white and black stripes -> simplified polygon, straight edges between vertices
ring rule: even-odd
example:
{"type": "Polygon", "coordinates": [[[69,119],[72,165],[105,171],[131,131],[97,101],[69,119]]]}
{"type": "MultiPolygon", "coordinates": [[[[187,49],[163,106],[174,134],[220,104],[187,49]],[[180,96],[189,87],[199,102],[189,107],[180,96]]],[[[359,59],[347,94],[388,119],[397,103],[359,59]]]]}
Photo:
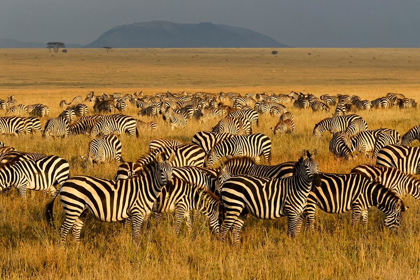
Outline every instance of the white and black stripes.
{"type": "MultiPolygon", "coordinates": [[[[168,161],[163,161],[159,154],[156,159],[149,165],[137,176],[124,180],[115,181],[86,176],[76,176],[66,181],[61,188],[58,193],[63,206],[66,217],[61,228],[61,240],[64,245],[68,233],[71,229],[74,236],[77,241],[80,239],[80,232],[83,226],[83,222],[80,218],[83,213],[87,210],[91,212],[96,218],[102,221],[111,222],[122,221],[128,218],[132,219],[132,232],[133,238],[137,238],[139,234],[141,224],[148,216],[156,199],[167,182],[172,180],[172,169],[170,165],[172,155],[168,161]]],[[[54,200],[47,207],[47,219],[52,222],[52,218],[54,200]]]]}
{"type": "Polygon", "coordinates": [[[376,164],[389,167],[394,167],[399,169],[403,172],[409,174],[420,174],[420,147],[413,147],[394,145],[384,146],[384,148],[378,152],[378,155],[376,160],[376,164]]]}
{"type": "Polygon", "coordinates": [[[316,124],[313,131],[313,135],[319,137],[321,136],[322,132],[327,131],[332,132],[330,133],[345,131],[348,135],[352,135],[358,132],[363,130],[367,130],[367,124],[359,115],[351,114],[353,115],[339,116],[325,119],[316,124]]]}
{"type": "Polygon", "coordinates": [[[235,135],[228,133],[216,133],[204,131],[200,131],[195,134],[192,139],[192,143],[193,143],[199,146],[204,150],[207,155],[215,145],[220,142],[226,140],[224,139],[229,139],[235,136],[235,135]]]}
{"type": "Polygon", "coordinates": [[[66,160],[57,156],[46,156],[36,160],[19,160],[11,164],[3,166],[0,170],[0,190],[4,190],[14,186],[18,189],[22,197],[26,197],[26,190],[38,190],[49,191],[55,195],[56,190],[54,186],[57,184],[62,185],[69,177],[69,165],[66,160]]]}
{"type": "Polygon", "coordinates": [[[288,216],[288,232],[293,238],[299,231],[303,212],[305,208],[307,196],[312,187],[312,183],[314,176],[318,171],[316,162],[308,152],[305,156],[299,159],[295,166],[293,176],[281,179],[269,179],[245,175],[229,178],[223,185],[221,189],[221,195],[225,213],[225,218],[222,225],[221,232],[221,239],[224,241],[229,230],[233,227],[233,238],[235,243],[239,242],[240,236],[240,231],[245,221],[246,215],[250,213],[255,216],[262,219],[276,219],[284,216],[288,216]]]}
{"type": "Polygon", "coordinates": [[[214,147],[211,151],[209,155],[207,164],[211,166],[219,161],[219,159],[225,156],[245,156],[252,157],[259,161],[259,156],[263,155],[266,162],[270,163],[271,159],[271,141],[269,137],[260,133],[256,133],[258,134],[254,134],[243,136],[236,136],[218,143],[214,147]]]}
{"type": "Polygon", "coordinates": [[[115,134],[120,135],[126,133],[132,136],[136,136],[136,120],[132,117],[120,114],[115,114],[113,115],[108,115],[104,116],[96,123],[92,129],[91,134],[96,136],[99,135],[104,135],[115,134]]]}
{"type": "Polygon", "coordinates": [[[17,136],[18,135],[25,131],[25,125],[24,118],[18,117],[1,117],[0,120],[0,134],[4,134],[13,135],[17,136]]]}
{"type": "Polygon", "coordinates": [[[122,145],[120,140],[114,135],[106,135],[99,138],[93,139],[89,144],[88,154],[86,158],[80,156],[84,161],[84,167],[86,168],[88,162],[92,165],[95,163],[101,163],[108,162],[113,160],[118,161],[123,161],[121,156],[122,150],[122,145]]]}
{"type": "Polygon", "coordinates": [[[66,138],[68,135],[69,131],[69,127],[68,122],[66,119],[59,117],[60,118],[55,118],[49,119],[46,123],[44,127],[44,130],[42,135],[45,137],[53,136],[54,137],[62,137],[66,138]]]}
{"type": "Polygon", "coordinates": [[[407,146],[411,144],[414,140],[416,140],[420,141],[420,125],[418,125],[413,127],[409,130],[402,136],[402,140],[401,144],[405,146],[407,146]]]}
{"type": "Polygon", "coordinates": [[[375,206],[385,214],[385,225],[391,229],[397,228],[400,224],[402,219],[401,215],[406,209],[402,200],[392,191],[377,182],[373,182],[367,177],[357,174],[329,174],[323,173],[319,184],[315,183],[307,199],[306,213],[308,225],[311,230],[314,230],[315,212],[316,207],[328,213],[343,213],[352,210],[352,223],[354,224],[360,220],[360,216],[363,215],[363,222],[367,223],[367,212],[370,207],[375,206]]]}

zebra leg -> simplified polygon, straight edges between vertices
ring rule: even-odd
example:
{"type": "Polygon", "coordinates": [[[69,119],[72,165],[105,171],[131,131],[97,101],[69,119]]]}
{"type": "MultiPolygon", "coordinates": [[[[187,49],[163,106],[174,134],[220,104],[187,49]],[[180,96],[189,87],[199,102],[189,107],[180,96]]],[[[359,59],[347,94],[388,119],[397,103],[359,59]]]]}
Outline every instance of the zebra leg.
{"type": "Polygon", "coordinates": [[[362,214],[362,207],[359,205],[354,205],[352,208],[352,226],[354,226],[359,222],[361,214],[362,214]]]}
{"type": "Polygon", "coordinates": [[[298,220],[296,226],[296,235],[298,235],[300,233],[302,225],[304,218],[304,214],[300,214],[298,218],[298,220]]]}
{"type": "Polygon", "coordinates": [[[81,230],[83,226],[83,221],[81,219],[77,218],[73,225],[72,232],[73,236],[78,243],[80,240],[80,236],[81,230]]]}
{"type": "Polygon", "coordinates": [[[134,240],[136,240],[138,238],[140,231],[141,226],[144,219],[143,215],[139,213],[135,213],[137,214],[133,214],[132,219],[132,235],[134,240]]]}
{"type": "Polygon", "coordinates": [[[288,219],[288,226],[287,235],[293,238],[296,236],[297,226],[298,223],[300,218],[300,214],[294,213],[289,213],[287,217],[288,219]]]}
{"type": "Polygon", "coordinates": [[[79,217],[81,213],[76,213],[75,215],[71,215],[71,216],[66,214],[66,217],[60,229],[61,243],[62,246],[65,246],[65,243],[67,235],[70,229],[73,228],[75,221],[78,220],[79,217]]]}
{"type": "MultiPolygon", "coordinates": [[[[175,211],[176,214],[175,215],[177,220],[176,225],[176,231],[175,229],[176,234],[179,234],[181,226],[181,225],[183,218],[187,216],[188,214],[188,218],[186,219],[190,219],[188,213],[186,213],[185,208],[181,207],[177,207],[175,211]]],[[[189,226],[187,220],[187,225],[190,227],[191,227],[191,221],[189,221],[189,226]]],[[[190,232],[190,228],[189,229],[190,232]]]]}
{"type": "Polygon", "coordinates": [[[220,237],[223,243],[225,241],[227,233],[232,227],[236,222],[238,219],[240,212],[236,211],[228,212],[226,213],[226,217],[223,222],[222,224],[220,237]]]}
{"type": "Polygon", "coordinates": [[[154,217],[157,222],[160,222],[162,219],[162,213],[156,212],[154,212],[154,217]]]}
{"type": "Polygon", "coordinates": [[[240,242],[240,238],[241,230],[245,222],[246,216],[242,216],[242,214],[236,221],[234,225],[233,226],[232,231],[232,235],[234,244],[239,244],[240,242]]]}
{"type": "Polygon", "coordinates": [[[367,209],[363,209],[361,214],[362,216],[362,223],[366,225],[368,222],[368,211],[367,209]]]}

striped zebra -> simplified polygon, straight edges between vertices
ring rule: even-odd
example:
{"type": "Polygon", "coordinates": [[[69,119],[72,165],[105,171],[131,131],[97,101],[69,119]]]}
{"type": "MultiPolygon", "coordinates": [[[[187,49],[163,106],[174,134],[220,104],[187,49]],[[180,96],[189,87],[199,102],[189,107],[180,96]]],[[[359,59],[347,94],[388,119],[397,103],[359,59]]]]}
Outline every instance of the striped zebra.
{"type": "Polygon", "coordinates": [[[344,131],[348,130],[347,134],[352,135],[356,133],[362,129],[367,130],[368,128],[367,124],[360,116],[353,114],[350,115],[333,117],[331,118],[327,118],[321,121],[314,126],[313,135],[317,137],[321,137],[321,136],[324,131],[328,131],[332,133],[344,131]],[[357,122],[357,126],[355,123],[356,120],[361,120],[357,122]],[[360,127],[359,123],[361,121],[362,127],[360,127]]]}
{"type": "Polygon", "coordinates": [[[236,118],[239,117],[243,117],[247,119],[251,124],[255,124],[254,123],[258,126],[259,126],[259,116],[257,111],[253,109],[242,109],[244,110],[239,110],[231,113],[227,116],[231,116],[236,118]]]}
{"type": "Polygon", "coordinates": [[[68,136],[69,132],[69,127],[68,122],[66,119],[62,118],[50,118],[46,123],[43,131],[42,136],[48,138],[49,136],[56,137],[62,137],[66,138],[68,136]]]}
{"type": "Polygon", "coordinates": [[[161,154],[165,158],[169,155],[174,154],[174,158],[172,162],[172,167],[180,167],[191,166],[204,167],[204,162],[205,154],[201,148],[196,145],[192,144],[185,144],[180,146],[170,147],[163,147],[148,153],[139,158],[136,162],[125,162],[119,166],[116,175],[115,180],[119,180],[126,179],[137,174],[142,170],[144,166],[155,160],[157,154],[161,154]]]}
{"type": "Polygon", "coordinates": [[[294,120],[294,117],[292,113],[288,112],[284,112],[281,116],[280,114],[279,121],[283,121],[287,119],[294,120]]]}
{"type": "Polygon", "coordinates": [[[172,184],[168,184],[166,188],[163,188],[161,193],[156,202],[156,209],[154,209],[156,213],[163,213],[173,211],[176,213],[176,234],[180,232],[182,220],[186,218],[188,229],[191,232],[191,226],[190,211],[197,210],[208,217],[210,224],[210,229],[217,234],[219,234],[220,225],[219,224],[219,211],[220,199],[211,192],[201,187],[177,178],[174,178],[172,184]]]}
{"type": "Polygon", "coordinates": [[[93,166],[95,162],[96,164],[108,162],[114,160],[119,162],[123,161],[121,154],[122,152],[122,145],[120,140],[114,135],[106,135],[99,138],[93,139],[89,144],[88,153],[87,157],[80,156],[84,163],[84,168],[87,168],[88,163],[93,166]]]}
{"type": "Polygon", "coordinates": [[[54,185],[58,184],[61,186],[69,177],[69,163],[64,159],[57,156],[46,156],[37,160],[31,160],[17,161],[13,164],[3,166],[0,170],[0,191],[6,190],[13,186],[18,189],[22,197],[26,197],[26,190],[33,190],[40,191],[38,190],[48,191],[55,195],[56,190],[54,185]]]}
{"type": "Polygon", "coordinates": [[[338,116],[345,116],[346,114],[346,107],[344,103],[338,103],[336,106],[333,116],[335,117],[338,116]]]}
{"type": "Polygon", "coordinates": [[[69,125],[69,134],[72,135],[80,135],[78,134],[86,135],[90,135],[93,128],[102,118],[104,116],[100,115],[93,115],[91,116],[84,116],[77,120],[73,123],[69,125]]]}
{"type": "Polygon", "coordinates": [[[37,133],[42,131],[42,128],[41,123],[39,119],[35,117],[26,117],[28,118],[23,118],[24,120],[24,129],[25,133],[29,133],[32,134],[37,133]]]}
{"type": "Polygon", "coordinates": [[[15,106],[10,107],[6,113],[6,115],[13,115],[11,116],[20,115],[24,115],[28,113],[28,110],[26,105],[20,104],[15,106]]]}
{"type": "Polygon", "coordinates": [[[17,136],[18,135],[25,132],[25,123],[24,118],[18,117],[0,117],[0,134],[4,134],[17,136]]]}
{"type": "Polygon", "coordinates": [[[386,97],[381,97],[371,101],[371,104],[373,108],[380,109],[386,109],[391,108],[392,105],[391,100],[386,97]]]}
{"type": "Polygon", "coordinates": [[[310,103],[310,105],[312,109],[313,112],[323,111],[328,112],[330,111],[330,109],[328,105],[318,100],[315,101],[310,103]]]}
{"type": "Polygon", "coordinates": [[[240,117],[236,117],[228,116],[218,122],[218,124],[212,128],[212,132],[215,133],[228,133],[236,135],[248,135],[252,133],[252,130],[250,121],[244,117],[238,116],[240,117]]]}
{"type": "Polygon", "coordinates": [[[63,111],[58,117],[58,118],[62,118],[67,120],[68,124],[71,124],[76,119],[76,115],[74,110],[70,108],[63,111]]]}
{"type": "Polygon", "coordinates": [[[154,139],[149,142],[149,151],[152,152],[163,147],[173,147],[181,145],[185,144],[184,143],[180,141],[171,139],[164,139],[160,138],[158,139],[154,139]]]}
{"type": "Polygon", "coordinates": [[[351,173],[359,174],[369,178],[374,181],[379,183],[390,189],[400,196],[403,196],[408,194],[413,196],[416,199],[420,199],[420,181],[413,176],[405,173],[396,168],[374,165],[369,165],[366,164],[357,166],[351,170],[351,173]]]}
{"type": "Polygon", "coordinates": [[[325,95],[321,95],[320,98],[325,104],[330,105],[336,105],[337,103],[337,98],[338,100],[337,96],[331,96],[327,94],[323,94],[325,95]]]}
{"type": "Polygon", "coordinates": [[[136,134],[139,135],[140,135],[140,133],[145,131],[146,130],[154,130],[158,128],[158,124],[155,122],[144,122],[140,120],[136,119],[136,134]]]}
{"type": "Polygon", "coordinates": [[[192,139],[192,143],[197,145],[201,147],[207,155],[208,154],[211,153],[210,152],[216,144],[230,138],[234,137],[235,135],[228,133],[216,133],[204,131],[200,131],[195,134],[192,139]]]}
{"type": "Polygon", "coordinates": [[[335,132],[332,138],[329,143],[329,151],[333,154],[335,159],[342,158],[346,160],[353,158],[352,153],[354,150],[352,149],[351,140],[349,136],[346,133],[342,132],[335,132]]]}
{"type": "Polygon", "coordinates": [[[163,120],[169,123],[172,130],[178,127],[185,127],[187,124],[187,119],[184,115],[180,113],[176,113],[171,107],[169,107],[162,113],[163,120]]]}
{"type": "Polygon", "coordinates": [[[417,125],[408,130],[402,137],[402,140],[401,145],[408,146],[415,140],[416,140],[420,141],[420,125],[417,125]]]}
{"type": "Polygon", "coordinates": [[[359,119],[356,119],[352,122],[349,125],[345,130],[345,133],[349,135],[350,136],[352,136],[356,134],[361,131],[364,131],[368,129],[367,123],[361,118],[357,118],[359,119]]]}
{"type": "Polygon", "coordinates": [[[120,114],[115,114],[113,115],[107,115],[102,117],[94,126],[91,131],[91,135],[97,136],[101,134],[104,135],[115,134],[120,135],[126,133],[132,136],[136,136],[136,120],[132,117],[120,114]]]}
{"type": "MultiPolygon", "coordinates": [[[[82,103],[80,103],[78,104],[70,107],[72,109],[73,109],[77,117],[83,117],[88,115],[89,111],[88,106],[82,103]]],[[[69,106],[68,108],[66,109],[69,109],[69,106]]]]}
{"type": "Polygon", "coordinates": [[[399,227],[402,217],[402,213],[405,212],[406,208],[402,200],[392,191],[377,182],[373,182],[368,178],[359,174],[332,174],[322,173],[319,184],[315,183],[307,198],[307,203],[305,212],[308,226],[313,232],[314,228],[315,214],[316,206],[325,212],[338,214],[352,210],[352,224],[355,225],[360,219],[361,214],[363,223],[367,223],[367,212],[369,208],[375,206],[385,214],[385,225],[391,229],[399,227]]]}
{"type": "Polygon", "coordinates": [[[359,100],[355,102],[354,105],[355,106],[357,110],[370,110],[372,107],[371,101],[367,100],[359,100]]]}
{"type": "Polygon", "coordinates": [[[286,134],[284,133],[292,134],[294,131],[294,126],[295,128],[294,121],[291,119],[285,119],[287,120],[279,121],[274,128],[269,128],[273,131],[274,135],[281,134],[286,134]]]}
{"type": "Polygon", "coordinates": [[[132,222],[132,233],[134,240],[138,237],[143,220],[148,217],[157,198],[166,184],[172,180],[172,171],[171,162],[173,155],[165,162],[158,153],[155,161],[146,166],[142,172],[137,176],[124,180],[115,181],[86,176],[77,176],[70,179],[65,182],[55,197],[47,206],[47,220],[53,222],[53,206],[55,198],[59,195],[65,212],[65,219],[61,227],[61,241],[64,246],[70,228],[76,241],[80,241],[80,233],[83,226],[83,222],[80,218],[85,211],[90,211],[98,220],[109,222],[123,221],[129,218],[132,222]]]}
{"type": "Polygon", "coordinates": [[[420,174],[420,147],[412,147],[396,145],[388,145],[378,152],[376,163],[378,165],[397,168],[403,172],[407,174],[420,174]]]}
{"type": "Polygon", "coordinates": [[[271,163],[271,141],[269,137],[260,133],[243,136],[236,136],[218,143],[214,147],[211,151],[208,157],[207,162],[207,166],[211,166],[217,163],[222,157],[233,156],[247,156],[255,158],[257,163],[259,160],[259,156],[263,155],[267,163],[271,163]]]}
{"type": "Polygon", "coordinates": [[[20,151],[16,151],[14,148],[10,147],[8,148],[13,148],[8,150],[7,149],[2,151],[4,152],[0,155],[0,165],[11,165],[18,161],[26,161],[31,160],[35,161],[43,158],[47,156],[46,155],[39,153],[29,153],[20,151]]]}
{"type": "Polygon", "coordinates": [[[245,175],[229,178],[223,185],[221,189],[221,195],[225,216],[221,229],[221,240],[225,241],[227,233],[233,227],[233,238],[235,243],[239,243],[240,239],[240,231],[244,224],[246,216],[249,213],[261,219],[276,219],[285,216],[288,218],[288,234],[294,237],[299,233],[302,220],[302,215],[305,209],[306,203],[306,199],[312,187],[313,180],[317,181],[316,176],[318,170],[316,161],[308,151],[304,156],[299,159],[294,168],[293,176],[281,179],[270,179],[245,175]]]}
{"type": "Polygon", "coordinates": [[[393,129],[381,128],[381,129],[362,131],[351,137],[351,151],[357,151],[363,154],[367,157],[369,157],[368,152],[372,152],[374,157],[376,157],[378,153],[381,149],[387,145],[394,144],[398,144],[402,141],[399,133],[393,129]]]}
{"type": "Polygon", "coordinates": [[[126,111],[128,107],[126,101],[123,99],[118,99],[115,106],[118,111],[123,112],[121,111],[126,111]]]}
{"type": "Polygon", "coordinates": [[[30,116],[43,118],[44,116],[48,116],[50,111],[49,112],[49,108],[46,105],[42,104],[35,104],[27,106],[27,109],[30,116]]]}

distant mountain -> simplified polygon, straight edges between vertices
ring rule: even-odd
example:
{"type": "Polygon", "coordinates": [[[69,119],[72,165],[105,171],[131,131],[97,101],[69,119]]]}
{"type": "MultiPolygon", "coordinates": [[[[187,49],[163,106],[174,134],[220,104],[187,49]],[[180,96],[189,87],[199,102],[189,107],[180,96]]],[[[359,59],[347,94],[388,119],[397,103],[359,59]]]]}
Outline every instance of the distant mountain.
{"type": "Polygon", "coordinates": [[[150,22],[138,23],[117,26],[104,33],[96,40],[85,46],[88,48],[100,48],[106,46],[117,48],[237,48],[288,47],[274,39],[262,34],[248,29],[224,25],[214,24],[208,22],[196,24],[179,24],[166,21],[154,21],[150,22]]]}

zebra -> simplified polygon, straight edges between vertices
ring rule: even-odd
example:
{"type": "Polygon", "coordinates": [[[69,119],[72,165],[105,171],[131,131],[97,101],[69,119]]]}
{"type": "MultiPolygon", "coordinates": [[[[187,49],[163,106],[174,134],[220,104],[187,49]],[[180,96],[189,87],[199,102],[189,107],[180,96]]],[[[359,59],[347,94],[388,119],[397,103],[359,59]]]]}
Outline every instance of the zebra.
{"type": "Polygon", "coordinates": [[[196,185],[174,177],[173,183],[167,185],[167,187],[163,188],[161,193],[156,202],[156,207],[154,210],[155,213],[162,213],[175,210],[177,222],[176,223],[176,234],[179,234],[182,220],[186,217],[187,221],[188,230],[191,231],[191,222],[189,212],[192,210],[198,210],[208,217],[211,230],[217,234],[219,234],[220,225],[219,224],[219,216],[220,198],[211,192],[196,185]]]}
{"type": "Polygon", "coordinates": [[[409,130],[402,136],[402,140],[401,145],[408,146],[415,140],[416,140],[420,141],[420,125],[418,125],[413,127],[409,130]]]}
{"type": "Polygon", "coordinates": [[[176,140],[168,139],[164,139],[158,138],[160,139],[155,139],[150,141],[149,144],[149,151],[152,152],[157,149],[159,149],[163,147],[173,147],[185,144],[183,142],[176,140]]]}
{"type": "MultiPolygon", "coordinates": [[[[293,175],[293,169],[296,163],[295,161],[286,162],[276,165],[258,165],[253,158],[247,157],[234,157],[224,162],[222,169],[226,169],[223,171],[235,176],[240,175],[248,175],[262,177],[266,178],[277,179],[289,177],[293,175]]],[[[316,155],[316,149],[314,153],[316,155]]]]}
{"type": "Polygon", "coordinates": [[[65,110],[58,116],[58,118],[62,118],[67,120],[68,124],[71,124],[76,119],[76,115],[74,110],[70,108],[69,108],[65,110]]]}
{"type": "Polygon", "coordinates": [[[111,134],[117,134],[119,135],[125,132],[132,136],[136,136],[137,131],[136,126],[136,120],[132,117],[120,114],[116,114],[114,115],[110,115],[104,116],[96,123],[92,129],[91,134],[96,136],[100,134],[106,135],[111,134]]]}
{"type": "Polygon", "coordinates": [[[280,115],[279,119],[279,123],[281,121],[283,121],[287,119],[294,120],[294,117],[292,113],[288,112],[284,112],[284,113],[280,115]]]}
{"type": "Polygon", "coordinates": [[[94,163],[101,163],[108,162],[112,160],[119,161],[117,162],[122,162],[123,160],[121,155],[122,151],[122,145],[120,140],[114,135],[107,135],[99,138],[93,139],[89,144],[88,154],[87,157],[80,156],[84,163],[84,168],[87,168],[89,162],[93,167],[94,163]]]}
{"type": "Polygon", "coordinates": [[[5,134],[14,135],[16,136],[20,134],[25,132],[25,122],[23,118],[19,117],[0,117],[0,134],[5,134]]]}
{"type": "Polygon", "coordinates": [[[89,109],[88,109],[87,105],[83,104],[84,103],[80,103],[76,105],[73,105],[66,108],[74,110],[75,114],[77,117],[81,117],[85,116],[89,113],[89,109]]]}
{"type": "Polygon", "coordinates": [[[311,231],[314,231],[315,212],[316,206],[328,213],[343,213],[352,210],[352,224],[355,225],[359,220],[361,214],[363,223],[367,223],[367,211],[370,207],[375,206],[385,214],[385,225],[391,229],[396,229],[400,225],[402,217],[402,213],[405,212],[406,208],[402,200],[393,191],[388,189],[381,184],[372,181],[368,178],[359,174],[334,174],[322,173],[319,184],[315,183],[307,198],[307,203],[305,213],[307,220],[307,224],[311,231]]]}
{"type": "Polygon", "coordinates": [[[316,100],[317,101],[311,102],[310,106],[311,106],[313,112],[323,111],[328,112],[330,111],[330,109],[328,105],[320,101],[316,100]]]}
{"type": "Polygon", "coordinates": [[[269,128],[273,131],[274,135],[278,134],[282,134],[286,133],[291,134],[294,132],[294,121],[290,119],[285,119],[287,120],[279,121],[274,128],[269,128]]]}
{"type": "Polygon", "coordinates": [[[40,104],[35,104],[27,106],[29,115],[34,117],[38,117],[42,118],[49,115],[49,109],[46,105],[40,104]]]}
{"type": "Polygon", "coordinates": [[[391,144],[400,144],[401,140],[400,134],[396,131],[392,129],[381,128],[381,129],[362,131],[351,137],[351,147],[352,151],[358,151],[363,154],[367,157],[369,157],[368,152],[373,152],[373,157],[376,157],[378,152],[385,146],[391,144]]]}
{"type": "Polygon", "coordinates": [[[257,111],[253,109],[242,109],[244,110],[239,110],[231,113],[227,116],[231,116],[236,118],[239,117],[243,117],[247,119],[251,124],[255,124],[254,123],[258,126],[259,126],[259,116],[257,111]]]}
{"type": "Polygon", "coordinates": [[[10,165],[4,165],[0,170],[0,191],[8,190],[12,185],[19,190],[21,197],[26,198],[26,189],[40,191],[38,190],[48,191],[54,195],[56,191],[54,185],[58,184],[61,186],[69,177],[69,163],[64,159],[60,157],[52,155],[53,156],[45,156],[37,160],[20,160],[10,165]]]}
{"type": "Polygon", "coordinates": [[[342,132],[335,132],[329,144],[329,151],[333,154],[335,159],[342,158],[346,160],[353,158],[352,154],[354,150],[351,144],[351,140],[349,136],[346,133],[342,132]]]}
{"type": "Polygon", "coordinates": [[[31,134],[39,132],[41,132],[42,128],[41,123],[39,119],[35,117],[26,117],[28,118],[24,118],[24,131],[27,133],[31,133],[31,134]]]}
{"type": "Polygon", "coordinates": [[[18,161],[37,160],[44,158],[46,155],[39,153],[29,153],[25,152],[17,151],[13,148],[8,150],[7,149],[3,150],[1,155],[0,156],[0,165],[11,165],[18,161]]]}
{"type": "Polygon", "coordinates": [[[218,122],[218,124],[212,128],[212,132],[215,133],[228,133],[238,135],[247,135],[252,134],[252,130],[250,121],[246,118],[242,116],[235,117],[231,116],[227,116],[218,122]]]}
{"type": "Polygon", "coordinates": [[[243,175],[229,178],[223,185],[221,189],[221,195],[225,216],[221,228],[221,240],[224,242],[228,231],[233,227],[233,238],[235,243],[239,243],[240,237],[240,233],[245,221],[246,215],[250,213],[258,218],[265,219],[276,219],[285,216],[288,218],[288,235],[295,237],[299,232],[303,214],[306,204],[306,199],[312,187],[312,182],[318,180],[316,173],[318,173],[317,163],[309,151],[305,151],[306,154],[299,159],[295,165],[294,169],[293,176],[281,179],[270,179],[247,175],[243,175]]]}
{"type": "Polygon", "coordinates": [[[259,156],[264,155],[265,161],[270,164],[271,160],[271,141],[269,137],[260,133],[243,136],[236,136],[218,143],[214,147],[211,151],[208,157],[207,162],[207,166],[211,166],[217,163],[219,159],[225,156],[245,156],[254,157],[258,163],[259,161],[259,156]]]}
{"type": "Polygon", "coordinates": [[[336,106],[333,116],[335,117],[338,116],[345,116],[346,114],[346,107],[344,103],[338,103],[336,106]]]}
{"type": "Polygon", "coordinates": [[[139,135],[140,135],[140,132],[143,132],[145,130],[154,130],[158,128],[158,124],[155,122],[144,122],[140,120],[136,119],[136,134],[139,135]]]}
{"type": "Polygon", "coordinates": [[[7,110],[6,115],[23,115],[29,112],[26,105],[20,104],[15,106],[10,107],[8,111],[7,110]]]}
{"type": "Polygon", "coordinates": [[[415,108],[417,107],[417,102],[413,99],[406,98],[402,99],[398,99],[398,105],[400,109],[415,108]]]}
{"type": "Polygon", "coordinates": [[[393,167],[389,167],[374,165],[369,165],[365,164],[357,166],[351,170],[351,173],[360,174],[369,178],[374,181],[379,183],[392,190],[397,194],[401,196],[408,194],[412,195],[416,199],[420,199],[420,180],[416,179],[414,176],[404,173],[398,169],[393,167]]]}
{"type": "Polygon", "coordinates": [[[192,144],[185,144],[180,146],[170,147],[163,147],[159,149],[155,150],[144,155],[139,159],[135,162],[127,162],[123,163],[118,167],[116,177],[115,175],[115,180],[119,180],[126,179],[137,174],[143,169],[143,167],[151,162],[155,159],[157,154],[162,154],[162,157],[167,155],[174,154],[174,158],[172,162],[172,167],[181,167],[190,166],[203,167],[205,154],[203,150],[196,145],[192,144]]]}
{"type": "Polygon", "coordinates": [[[85,116],[80,118],[70,125],[69,126],[69,134],[72,135],[84,134],[85,135],[90,135],[93,128],[96,124],[98,122],[102,119],[103,115],[93,115],[91,116],[85,116]]]}
{"type": "Polygon", "coordinates": [[[69,127],[68,122],[66,119],[62,118],[58,117],[60,118],[52,118],[47,121],[44,127],[43,131],[42,136],[48,138],[49,136],[66,138],[68,136],[69,132],[69,127]]]}
{"type": "Polygon", "coordinates": [[[336,105],[337,103],[337,97],[335,96],[331,96],[327,94],[323,94],[325,95],[321,95],[320,98],[326,105],[336,105]]]}
{"type": "Polygon", "coordinates": [[[383,108],[386,109],[390,108],[392,105],[391,100],[386,97],[381,97],[371,101],[372,108],[373,107],[379,109],[383,108]]]}
{"type": "Polygon", "coordinates": [[[356,108],[356,109],[361,110],[370,110],[372,106],[371,101],[367,100],[358,100],[360,101],[356,101],[354,104],[356,108]]]}
{"type": "Polygon", "coordinates": [[[228,133],[216,133],[204,131],[200,131],[195,134],[192,139],[192,143],[197,145],[201,147],[207,155],[208,154],[209,154],[211,150],[218,143],[231,138],[235,136],[235,135],[228,133]]]}
{"type": "Polygon", "coordinates": [[[364,131],[368,129],[367,123],[361,118],[357,118],[349,124],[349,126],[345,129],[345,133],[349,135],[350,136],[352,136],[356,134],[361,131],[364,131]]]}
{"type": "Polygon", "coordinates": [[[116,103],[116,106],[115,106],[117,110],[121,112],[122,111],[126,111],[127,109],[127,104],[124,99],[118,99],[116,103]]]}
{"type": "Polygon", "coordinates": [[[80,233],[83,226],[83,222],[80,218],[83,213],[88,209],[98,220],[109,222],[123,221],[130,218],[132,222],[132,231],[133,239],[137,239],[143,220],[148,217],[157,198],[160,194],[162,189],[167,183],[172,181],[172,170],[171,163],[173,155],[165,162],[159,153],[155,160],[145,167],[143,171],[137,176],[124,180],[108,180],[87,176],[79,176],[73,177],[65,182],[54,198],[47,206],[46,216],[48,221],[53,222],[53,206],[55,198],[59,195],[63,206],[65,214],[65,219],[61,227],[61,242],[64,246],[70,228],[76,241],[80,241],[80,233]]]}
{"type": "Polygon", "coordinates": [[[376,164],[389,167],[393,167],[397,168],[403,172],[407,174],[420,174],[420,147],[412,147],[396,145],[388,145],[379,151],[376,160],[376,164]]]}
{"type": "Polygon", "coordinates": [[[329,131],[332,133],[337,132],[344,131],[348,130],[347,134],[351,135],[361,129],[360,125],[355,126],[355,121],[361,119],[362,128],[367,131],[368,125],[360,116],[353,114],[350,115],[333,117],[322,120],[314,126],[313,135],[317,137],[321,137],[323,131],[329,131]]]}
{"type": "Polygon", "coordinates": [[[183,114],[177,113],[170,107],[169,107],[162,113],[163,120],[169,123],[172,130],[176,128],[177,127],[185,127],[187,124],[187,119],[183,114]]]}

